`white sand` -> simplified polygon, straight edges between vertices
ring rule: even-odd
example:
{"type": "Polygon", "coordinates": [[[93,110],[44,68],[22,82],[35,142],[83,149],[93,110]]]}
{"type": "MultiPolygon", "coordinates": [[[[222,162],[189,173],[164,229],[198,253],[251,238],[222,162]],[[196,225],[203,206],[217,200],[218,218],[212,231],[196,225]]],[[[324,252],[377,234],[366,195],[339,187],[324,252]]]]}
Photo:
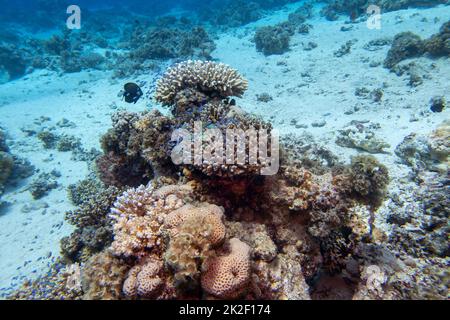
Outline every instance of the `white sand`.
{"type": "MultiPolygon", "coordinates": [[[[423,85],[413,88],[407,86],[407,77],[399,77],[380,66],[372,69],[369,65],[371,61],[384,61],[389,46],[373,53],[362,48],[369,40],[392,36],[402,31],[412,31],[424,37],[434,34],[450,15],[450,7],[401,11],[383,14],[382,30],[368,30],[365,23],[354,24],[353,31],[341,32],[344,21],[330,22],[320,17],[307,22],[314,25],[309,35],[294,35],[292,43],[292,50],[284,55],[266,57],[257,52],[251,40],[256,26],[283,21],[296,6],[290,6],[278,14],[220,36],[213,57],[236,68],[248,78],[250,85],[248,92],[237,102],[246,110],[273,120],[276,128],[285,133],[306,131],[290,125],[291,119],[309,126],[308,132],[346,161],[359,151],[340,147],[335,144],[336,132],[352,120],[370,120],[381,124],[378,136],[390,144],[390,154],[375,155],[388,166],[394,179],[406,174],[409,169],[399,163],[392,150],[411,132],[428,133],[449,116],[450,110],[435,114],[429,112],[429,99],[436,95],[443,95],[450,101],[450,65],[447,59],[430,60],[426,58],[414,59],[427,68],[432,64],[436,65],[429,80],[425,79],[423,85]],[[383,87],[383,83],[387,84],[382,102],[376,103],[356,97],[353,93],[357,87],[378,88],[383,87]],[[333,54],[345,41],[358,39],[349,55],[337,59],[333,54]],[[268,103],[257,102],[256,95],[265,92],[273,96],[274,100],[268,103]],[[318,47],[311,51],[303,51],[301,43],[316,42],[318,47]],[[311,128],[312,122],[324,120],[328,123],[322,128],[311,128]],[[343,113],[357,105],[361,110],[349,116],[343,113]],[[411,115],[417,115],[418,121],[410,122],[411,115]],[[310,77],[302,77],[301,73],[308,73],[310,77]],[[400,16],[404,22],[397,23],[400,16]]],[[[25,186],[33,177],[17,188],[7,191],[2,199],[12,203],[0,217],[0,296],[23,280],[47,272],[49,262],[59,253],[59,240],[73,229],[64,220],[64,212],[73,208],[67,198],[66,187],[84,178],[88,173],[87,164],[70,160],[71,154],[45,150],[37,137],[27,137],[20,128],[33,128],[35,119],[46,115],[52,120],[42,125],[51,127],[63,118],[76,122],[77,128],[56,128],[56,133],[64,133],[80,137],[84,149],[99,148],[99,138],[111,126],[110,115],[115,111],[114,106],[132,111],[145,110],[150,102],[143,99],[135,105],[127,104],[118,98],[117,94],[126,80],[112,81],[109,72],[86,72],[61,76],[52,72],[38,71],[24,78],[0,86],[0,124],[11,136],[11,152],[29,159],[41,172],[60,171],[62,175],[58,180],[60,187],[41,200],[34,201],[25,186]],[[22,213],[24,205],[41,205],[45,201],[49,208],[22,213]]],[[[128,80],[140,80],[152,81],[153,75],[128,80]]]]}

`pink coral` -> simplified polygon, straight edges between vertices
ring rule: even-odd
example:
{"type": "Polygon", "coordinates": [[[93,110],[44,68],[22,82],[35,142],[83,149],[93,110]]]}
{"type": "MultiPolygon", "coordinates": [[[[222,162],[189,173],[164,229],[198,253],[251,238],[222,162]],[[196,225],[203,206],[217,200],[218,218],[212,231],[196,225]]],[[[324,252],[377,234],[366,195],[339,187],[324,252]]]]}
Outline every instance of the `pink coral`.
{"type": "Polygon", "coordinates": [[[204,264],[204,272],[202,273],[201,282],[202,288],[208,293],[216,297],[224,299],[231,299],[236,298],[244,292],[250,280],[251,271],[250,254],[250,247],[245,243],[236,238],[234,238],[229,240],[229,251],[228,255],[212,257],[206,260],[204,264]]]}
{"type": "Polygon", "coordinates": [[[128,297],[136,297],[153,298],[159,293],[163,286],[164,282],[160,275],[163,269],[163,265],[161,261],[151,258],[147,258],[145,262],[139,265],[134,266],[129,272],[127,277],[123,285],[123,290],[124,294],[128,297]]]}

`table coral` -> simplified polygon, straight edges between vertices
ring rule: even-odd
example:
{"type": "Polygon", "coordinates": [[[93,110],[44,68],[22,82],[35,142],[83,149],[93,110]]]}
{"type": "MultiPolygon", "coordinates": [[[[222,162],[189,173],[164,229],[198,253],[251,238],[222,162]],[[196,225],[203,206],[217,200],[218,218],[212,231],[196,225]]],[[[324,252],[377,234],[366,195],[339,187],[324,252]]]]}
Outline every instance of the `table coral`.
{"type": "Polygon", "coordinates": [[[246,80],[235,70],[225,64],[212,62],[194,61],[189,60],[178,64],[170,68],[158,82],[155,97],[156,100],[166,105],[170,105],[174,103],[175,94],[180,91],[187,88],[198,88],[200,92],[213,93],[220,97],[225,98],[231,96],[240,96],[246,91],[248,84],[246,80]]]}

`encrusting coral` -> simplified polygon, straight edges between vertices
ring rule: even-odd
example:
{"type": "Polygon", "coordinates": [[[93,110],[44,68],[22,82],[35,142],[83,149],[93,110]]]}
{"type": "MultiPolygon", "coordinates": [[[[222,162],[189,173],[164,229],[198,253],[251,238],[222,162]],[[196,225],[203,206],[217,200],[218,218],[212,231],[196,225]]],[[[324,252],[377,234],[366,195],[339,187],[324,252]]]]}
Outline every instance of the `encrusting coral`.
{"type": "Polygon", "coordinates": [[[197,206],[187,205],[169,214],[165,220],[165,227],[168,231],[170,235],[170,243],[164,257],[166,263],[176,271],[174,278],[177,286],[189,284],[190,280],[198,280],[200,266],[203,261],[212,254],[214,248],[219,246],[225,240],[225,226],[223,223],[223,209],[217,206],[208,204],[202,204],[202,206],[197,206]]]}
{"type": "Polygon", "coordinates": [[[111,254],[108,249],[91,257],[81,269],[81,282],[84,294],[83,298],[87,300],[109,300],[120,299],[122,295],[122,283],[123,283],[129,267],[120,260],[111,254]]]}

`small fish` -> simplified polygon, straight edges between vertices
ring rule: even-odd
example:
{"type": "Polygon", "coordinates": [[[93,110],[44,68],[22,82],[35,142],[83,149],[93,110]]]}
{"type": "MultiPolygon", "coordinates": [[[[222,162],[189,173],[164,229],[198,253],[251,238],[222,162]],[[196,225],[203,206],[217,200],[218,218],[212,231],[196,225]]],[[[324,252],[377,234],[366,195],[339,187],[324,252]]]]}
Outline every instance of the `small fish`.
{"type": "Polygon", "coordinates": [[[135,83],[128,83],[124,85],[124,89],[123,96],[124,97],[126,102],[129,103],[137,103],[137,102],[143,94],[143,93],[140,87],[135,83]]]}

